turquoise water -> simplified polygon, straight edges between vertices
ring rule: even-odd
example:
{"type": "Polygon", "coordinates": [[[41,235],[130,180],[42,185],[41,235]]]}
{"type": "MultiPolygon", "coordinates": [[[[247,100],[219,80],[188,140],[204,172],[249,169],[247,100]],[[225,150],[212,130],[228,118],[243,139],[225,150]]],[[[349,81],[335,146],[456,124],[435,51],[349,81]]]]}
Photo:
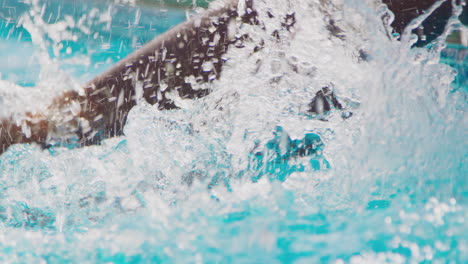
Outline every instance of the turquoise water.
{"type": "MultiPolygon", "coordinates": [[[[291,1],[291,8],[279,0],[258,4],[259,11],[267,7],[273,15],[280,15],[295,7],[299,21],[311,26],[299,29],[296,37],[280,43],[267,37],[276,25],[266,23],[267,32],[251,34],[254,42],[260,38],[267,40],[263,51],[256,57],[243,50],[234,51],[222,78],[213,84],[213,93],[204,99],[193,102],[181,102],[180,110],[160,111],[143,102],[131,111],[124,136],[104,141],[102,145],[77,149],[55,148],[44,151],[33,145],[15,145],[0,157],[0,262],[9,263],[338,263],[468,263],[468,194],[466,125],[466,48],[450,46],[443,51],[442,64],[437,50],[407,48],[404,43],[389,40],[378,25],[380,8],[371,9],[366,1],[344,1],[343,10],[357,15],[344,17],[342,25],[359,25],[365,29],[349,37],[345,44],[326,35],[314,0],[310,6],[302,6],[304,1],[291,1]],[[319,88],[332,82],[338,98],[353,115],[346,120],[338,109],[328,113],[326,123],[301,111],[319,88]],[[355,46],[367,50],[370,61],[362,63],[354,57],[355,46]],[[253,74],[257,59],[263,59],[263,67],[253,74]],[[289,64],[297,64],[298,72],[290,70],[289,64]]],[[[38,84],[53,81],[47,72],[71,78],[73,83],[83,83],[150,39],[186,18],[185,11],[133,6],[124,1],[98,5],[83,1],[33,1],[22,4],[7,0],[0,0],[0,55],[18,63],[0,66],[4,88],[7,83],[15,83],[35,92],[48,88],[38,84]],[[62,21],[68,24],[67,34],[57,35],[57,28],[48,26],[62,21]]]]}
{"type": "MultiPolygon", "coordinates": [[[[44,35],[44,40],[47,44],[45,48],[52,59],[58,60],[62,68],[77,78],[81,81],[86,81],[108,68],[113,64],[166,30],[186,19],[185,10],[171,8],[141,7],[105,1],[67,1],[63,0],[41,1],[39,10],[35,10],[25,2],[19,2],[15,0],[2,0],[2,8],[0,15],[0,36],[2,40],[0,54],[8,62],[1,66],[2,79],[11,81],[24,86],[34,86],[38,78],[40,63],[33,57],[38,48],[32,44],[31,33],[24,27],[22,19],[27,12],[38,12],[45,23],[50,24],[63,23],[71,36],[55,36],[44,35]],[[69,60],[81,57],[87,58],[86,63],[69,60]],[[77,19],[77,25],[66,23],[74,19],[81,18],[81,22],[77,19]]],[[[47,32],[46,27],[40,29],[47,32]]]]}

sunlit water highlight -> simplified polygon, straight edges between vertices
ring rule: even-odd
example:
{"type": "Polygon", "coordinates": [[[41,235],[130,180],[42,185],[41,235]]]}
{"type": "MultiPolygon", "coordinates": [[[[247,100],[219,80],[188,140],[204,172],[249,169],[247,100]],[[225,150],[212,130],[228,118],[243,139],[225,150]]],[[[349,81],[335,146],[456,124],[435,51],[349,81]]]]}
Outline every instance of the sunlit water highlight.
{"type": "MultiPolygon", "coordinates": [[[[281,30],[282,41],[278,42],[271,33],[280,27],[280,22],[267,18],[266,12],[259,12],[267,30],[245,27],[252,39],[245,49],[231,49],[222,78],[212,84],[213,94],[196,101],[176,100],[179,110],[163,111],[142,102],[130,113],[124,136],[105,140],[102,145],[78,149],[56,148],[44,151],[34,145],[16,145],[0,156],[0,261],[8,263],[62,263],[127,262],[224,263],[461,263],[468,261],[468,194],[466,128],[466,82],[453,82],[457,74],[453,68],[439,62],[443,39],[432,48],[410,49],[410,42],[389,40],[380,18],[385,9],[372,1],[344,0],[341,6],[325,5],[326,1],[276,0],[258,0],[256,8],[280,17],[295,10],[298,23],[294,35],[281,30]],[[319,89],[330,84],[338,98],[346,108],[345,112],[334,110],[322,119],[305,114],[309,103],[319,89]],[[336,19],[345,32],[346,40],[330,36],[324,21],[325,14],[336,19]],[[263,38],[265,48],[254,55],[249,52],[263,38]],[[360,51],[365,51],[369,60],[362,60],[360,51]]],[[[77,89],[87,79],[154,36],[138,29],[149,23],[150,15],[124,1],[108,6],[87,7],[84,1],[81,12],[68,10],[61,1],[32,1],[26,3],[10,28],[2,27],[2,32],[24,30],[32,41],[17,49],[31,47],[38,72],[23,77],[8,78],[0,83],[1,114],[24,111],[33,104],[40,108],[39,101],[66,89],[77,89]],[[114,10],[125,10],[126,30],[115,33],[120,24],[114,10]],[[48,12],[57,19],[46,19],[48,12]],[[99,61],[103,68],[92,67],[99,61]],[[19,93],[25,94],[22,100],[17,99],[19,93]]],[[[168,11],[175,20],[158,23],[161,31],[182,19],[186,14],[168,11]]],[[[2,35],[8,42],[19,38],[2,35]]],[[[2,75],[13,73],[7,66],[2,75]]]]}

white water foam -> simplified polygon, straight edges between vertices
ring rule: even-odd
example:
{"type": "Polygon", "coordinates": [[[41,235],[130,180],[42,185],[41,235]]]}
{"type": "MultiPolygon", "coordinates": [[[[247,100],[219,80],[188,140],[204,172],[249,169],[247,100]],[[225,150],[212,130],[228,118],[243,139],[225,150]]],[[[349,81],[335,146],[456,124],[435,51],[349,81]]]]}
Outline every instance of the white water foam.
{"type": "MultiPolygon", "coordinates": [[[[388,37],[388,26],[382,23],[381,16],[388,10],[377,1],[345,0],[341,1],[259,0],[254,3],[265,26],[265,32],[252,25],[241,29],[253,39],[242,49],[231,49],[221,78],[212,84],[213,92],[205,98],[193,101],[175,101],[182,109],[163,112],[143,102],[131,110],[124,136],[105,140],[102,145],[69,150],[64,148],[42,151],[37,146],[15,145],[0,158],[1,185],[4,189],[1,202],[5,210],[4,233],[0,240],[4,247],[22,245],[15,252],[35,252],[39,255],[51,255],[53,251],[66,252],[76,261],[94,256],[94,250],[100,248],[110,256],[122,252],[127,255],[145,254],[145,245],[154,245],[161,250],[153,254],[181,260],[197,260],[216,259],[216,254],[199,250],[219,247],[234,255],[251,251],[259,254],[276,250],[280,231],[273,228],[288,217],[340,211],[362,212],[370,200],[385,200],[408,187],[407,193],[420,195],[427,188],[422,200],[435,196],[428,204],[428,220],[407,220],[404,207],[400,212],[402,235],[408,227],[416,230],[418,221],[433,223],[442,208],[451,208],[466,220],[466,209],[453,205],[439,204],[438,200],[463,200],[463,190],[453,191],[466,170],[466,95],[461,91],[452,92],[450,84],[455,75],[451,67],[438,63],[441,42],[431,49],[410,48],[411,37],[402,43],[388,37]],[[272,180],[266,175],[256,182],[250,180],[258,172],[250,170],[252,150],[263,151],[279,125],[293,139],[302,139],[306,133],[317,133],[325,144],[323,155],[332,167],[315,171],[306,158],[292,158],[288,163],[305,165],[305,171],[291,173],[284,182],[272,180]],[[307,115],[308,105],[318,90],[331,83],[338,100],[354,115],[344,121],[339,110],[331,111],[326,122],[307,115]],[[55,221],[35,221],[27,232],[14,226],[29,227],[25,208],[40,208],[42,215],[55,215],[55,221]],[[239,216],[241,229],[229,239],[224,237],[222,219],[239,216]],[[298,23],[291,33],[281,28],[280,18],[294,12],[298,23]],[[332,35],[326,27],[330,18],[343,30],[344,40],[332,35]],[[251,52],[263,39],[265,48],[256,53],[251,52]],[[365,51],[367,60],[360,58],[360,51],[365,51]],[[281,40],[271,35],[277,29],[281,40]],[[276,18],[270,20],[266,10],[276,18]]],[[[360,250],[366,240],[356,230],[369,232],[366,225],[380,227],[381,215],[372,215],[365,224],[349,223],[349,229],[328,233],[322,240],[337,246],[313,249],[341,251],[348,255],[360,250]],[[339,246],[341,232],[346,232],[350,247],[339,246]]],[[[349,259],[351,263],[397,262],[405,258],[400,253],[364,253],[349,259]]],[[[402,241],[397,242],[412,250],[409,258],[414,261],[426,258],[417,245],[402,241]]],[[[301,248],[312,242],[305,238],[294,245],[301,248]]],[[[46,77],[41,83],[53,84],[57,79],[46,77]]],[[[453,230],[466,231],[466,223],[453,230]]],[[[397,219],[397,210],[390,219],[397,219]]],[[[51,72],[60,75],[55,67],[51,72]]],[[[459,250],[465,245],[461,239],[459,250]]],[[[438,250],[435,243],[430,250],[438,250]]]]}

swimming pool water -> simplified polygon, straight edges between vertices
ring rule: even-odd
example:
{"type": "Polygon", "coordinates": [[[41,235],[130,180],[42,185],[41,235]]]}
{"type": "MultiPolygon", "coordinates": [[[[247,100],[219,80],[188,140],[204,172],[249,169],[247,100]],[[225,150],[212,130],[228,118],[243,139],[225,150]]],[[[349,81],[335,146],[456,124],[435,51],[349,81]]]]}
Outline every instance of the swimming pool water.
{"type": "Polygon", "coordinates": [[[40,62],[33,56],[38,53],[38,45],[34,46],[32,42],[31,32],[44,42],[46,51],[51,58],[57,60],[61,67],[80,81],[84,82],[101,72],[171,27],[185,20],[186,16],[185,10],[168,7],[140,6],[124,4],[118,1],[74,1],[56,0],[39,2],[35,9],[28,5],[28,1],[22,2],[10,0],[2,0],[2,7],[0,15],[0,38],[2,39],[0,55],[7,62],[1,65],[2,79],[11,81],[24,86],[34,86],[39,74],[40,62]],[[31,18],[37,27],[35,32],[27,30],[28,18],[31,18]],[[47,34],[48,31],[55,31],[55,34],[47,34]]]}
{"type": "MultiPolygon", "coordinates": [[[[466,47],[450,47],[444,50],[442,60],[437,49],[409,49],[409,44],[389,40],[379,25],[382,9],[368,1],[346,0],[332,16],[341,17],[340,25],[350,32],[345,43],[326,34],[319,1],[259,1],[257,8],[279,16],[294,10],[301,25],[295,37],[282,42],[268,38],[278,25],[266,23],[266,33],[247,28],[254,42],[266,38],[264,50],[253,55],[241,49],[232,51],[222,78],[212,84],[213,93],[202,100],[181,102],[181,110],[161,111],[143,102],[131,111],[124,136],[106,140],[100,145],[78,149],[54,148],[43,150],[34,145],[14,145],[0,157],[0,262],[9,263],[346,263],[468,263],[468,191],[466,133],[466,47]],[[323,85],[332,85],[340,101],[352,115],[345,120],[338,109],[328,113],[326,122],[302,111],[323,85]],[[366,50],[370,59],[366,63],[357,59],[356,48],[366,50]],[[258,59],[263,65],[255,71],[258,59]]],[[[20,4],[14,1],[3,0],[0,11],[0,56],[18,60],[16,64],[1,64],[0,92],[13,82],[36,92],[46,91],[42,84],[55,80],[47,72],[73,79],[72,83],[81,84],[161,32],[185,19],[185,11],[133,5],[120,1],[104,4],[59,0],[30,1],[20,4]]]]}

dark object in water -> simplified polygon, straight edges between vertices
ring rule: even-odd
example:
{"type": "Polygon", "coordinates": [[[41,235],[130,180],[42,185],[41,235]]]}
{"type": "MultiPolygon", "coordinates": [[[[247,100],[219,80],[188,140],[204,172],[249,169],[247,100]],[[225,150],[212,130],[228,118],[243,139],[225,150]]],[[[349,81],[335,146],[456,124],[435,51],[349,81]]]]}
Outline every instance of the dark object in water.
{"type": "MultiPolygon", "coordinates": [[[[0,119],[0,154],[13,144],[22,143],[37,143],[44,147],[60,144],[74,144],[78,146],[97,144],[105,138],[121,135],[130,109],[143,99],[161,109],[169,109],[176,108],[173,97],[196,99],[205,96],[211,92],[207,89],[195,89],[192,85],[208,83],[219,78],[225,61],[224,56],[229,48],[244,48],[243,42],[248,39],[248,35],[238,35],[237,30],[245,24],[257,25],[261,31],[263,27],[257,19],[257,14],[252,4],[253,0],[244,0],[246,5],[238,5],[238,0],[232,0],[224,8],[209,11],[204,15],[181,24],[158,37],[117,64],[112,68],[94,79],[86,86],[81,94],[74,91],[67,92],[56,98],[45,113],[27,113],[23,119],[19,120],[11,118],[0,119]]],[[[311,112],[316,113],[327,111],[333,106],[338,109],[342,107],[331,92],[322,89],[311,104],[311,112]]],[[[391,10],[398,16],[394,23],[395,31],[400,32],[409,23],[411,16],[405,13],[404,5],[396,5],[397,1],[386,0],[391,10]]],[[[282,27],[289,32],[298,22],[293,12],[283,19],[282,27]]],[[[419,11],[427,5],[417,5],[419,11]]],[[[415,1],[427,3],[432,1],[415,1]]],[[[261,43],[257,50],[261,48],[261,43]]]]}
{"type": "Polygon", "coordinates": [[[320,90],[316,93],[316,95],[312,100],[310,104],[309,112],[313,114],[320,115],[329,111],[332,110],[332,107],[339,110],[343,109],[342,105],[339,103],[334,93],[329,86],[325,86],[320,90]]]}
{"type": "Polygon", "coordinates": [[[351,112],[346,110],[340,102],[339,102],[331,88],[328,85],[319,90],[316,94],[309,105],[309,109],[308,112],[312,114],[317,118],[322,121],[328,121],[324,115],[328,112],[334,109],[339,110],[344,110],[340,113],[343,120],[350,118],[354,114],[351,112]]]}
{"type": "MultiPolygon", "coordinates": [[[[421,15],[434,4],[437,0],[383,0],[383,1],[395,15],[395,18],[391,25],[395,33],[402,34],[407,25],[414,19],[421,15]]],[[[452,14],[452,0],[447,0],[438,8],[422,23],[420,27],[414,30],[413,33],[417,34],[419,38],[415,46],[420,47],[424,46],[436,39],[436,38],[442,34],[448,21],[452,14]]],[[[465,8],[459,19],[464,23],[468,23],[468,10],[465,8]]],[[[460,0],[456,1],[460,4],[460,0]]]]}

